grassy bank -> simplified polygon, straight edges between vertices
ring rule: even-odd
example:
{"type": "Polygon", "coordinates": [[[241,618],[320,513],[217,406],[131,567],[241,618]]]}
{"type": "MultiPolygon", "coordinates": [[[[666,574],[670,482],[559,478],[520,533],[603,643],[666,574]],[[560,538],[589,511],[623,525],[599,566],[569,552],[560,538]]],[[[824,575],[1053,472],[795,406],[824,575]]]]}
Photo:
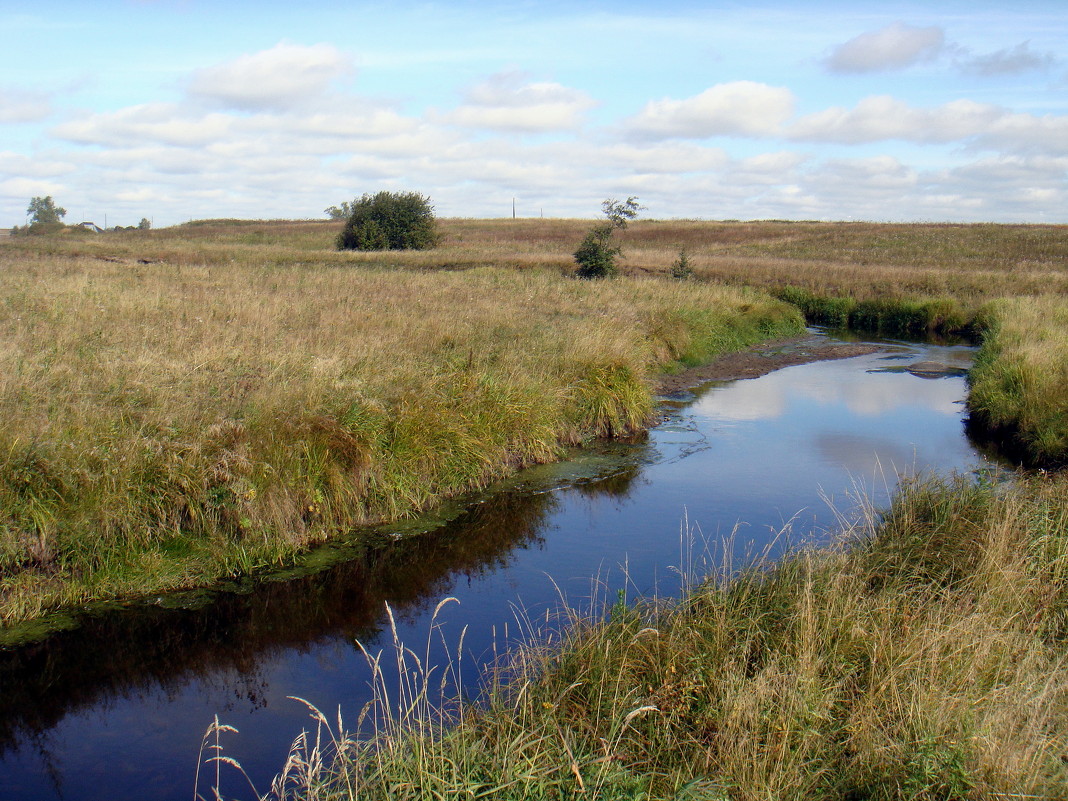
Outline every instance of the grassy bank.
{"type": "Polygon", "coordinates": [[[1062,467],[1068,462],[1068,299],[1047,296],[1005,299],[993,305],[983,344],[970,378],[969,407],[976,422],[984,430],[1013,443],[1029,461],[1062,467]]]}
{"type": "Polygon", "coordinates": [[[487,483],[520,466],[557,458],[565,448],[595,437],[628,433],[645,424],[652,410],[651,379],[660,371],[707,360],[717,353],[800,331],[801,319],[795,309],[750,290],[634,279],[605,283],[579,282],[548,272],[480,268],[460,273],[305,265],[278,267],[240,254],[223,264],[137,263],[118,255],[78,256],[60,252],[46,239],[36,255],[25,246],[0,249],[0,402],[5,422],[0,440],[0,616],[6,625],[73,602],[192,586],[288,560],[304,547],[357,525],[403,516],[487,483]]]}
{"type": "Polygon", "coordinates": [[[938,479],[907,485],[886,514],[849,533],[842,547],[810,552],[707,581],[682,601],[614,608],[608,620],[575,613],[562,643],[520,648],[482,704],[463,706],[444,721],[432,708],[438,677],[427,682],[410,655],[402,686],[389,688],[391,701],[407,711],[390,714],[381,694],[372,735],[330,739],[320,717],[320,736],[297,742],[285,775],[292,797],[328,799],[534,798],[667,799],[928,799],[1063,798],[1068,776],[1068,479],[1036,477],[1009,487],[938,479]]]}

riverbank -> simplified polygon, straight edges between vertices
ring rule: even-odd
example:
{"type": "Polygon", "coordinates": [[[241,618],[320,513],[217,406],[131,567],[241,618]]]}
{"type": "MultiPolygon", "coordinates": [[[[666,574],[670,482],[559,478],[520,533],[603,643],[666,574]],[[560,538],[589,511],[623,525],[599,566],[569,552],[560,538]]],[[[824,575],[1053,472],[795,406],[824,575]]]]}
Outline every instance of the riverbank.
{"type": "Polygon", "coordinates": [[[523,466],[556,459],[565,449],[594,438],[635,432],[653,418],[653,378],[664,369],[681,370],[753,343],[798,334],[804,329],[796,309],[749,289],[635,279],[581,282],[551,272],[478,269],[455,273],[233,263],[225,267],[143,264],[4,249],[0,254],[0,301],[19,311],[0,322],[5,343],[0,403],[6,414],[0,445],[0,618],[6,627],[66,605],[202,585],[288,563],[302,550],[355,527],[416,514],[450,497],[477,489],[523,466]]]}
{"type": "Polygon", "coordinates": [[[294,798],[422,799],[468,795],[500,799],[593,797],[610,799],[695,797],[742,801],[777,798],[924,799],[1061,798],[1068,783],[1068,584],[1068,477],[1035,475],[1010,486],[962,478],[916,480],[904,486],[887,512],[873,511],[831,548],[799,551],[784,559],[712,577],[679,601],[640,601],[635,606],[563,612],[566,633],[560,642],[521,645],[501,666],[479,704],[465,703],[443,715],[433,702],[442,665],[429,674],[408,658],[398,687],[383,669],[382,691],[360,730],[343,736],[313,709],[314,736],[300,740],[283,775],[294,798]]]}
{"type": "Polygon", "coordinates": [[[728,381],[755,378],[785,367],[826,360],[832,360],[864,355],[878,351],[878,347],[874,345],[830,342],[819,336],[805,336],[759,343],[735,352],[719,355],[706,364],[695,366],[676,373],[664,374],[658,377],[654,384],[657,394],[664,395],[680,392],[711,381],[728,381]]]}

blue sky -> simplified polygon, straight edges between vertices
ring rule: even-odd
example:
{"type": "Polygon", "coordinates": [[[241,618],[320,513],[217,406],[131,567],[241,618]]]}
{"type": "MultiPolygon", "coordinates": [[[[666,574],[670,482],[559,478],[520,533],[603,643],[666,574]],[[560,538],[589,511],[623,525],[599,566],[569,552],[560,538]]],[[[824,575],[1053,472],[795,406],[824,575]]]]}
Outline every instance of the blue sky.
{"type": "Polygon", "coordinates": [[[461,2],[235,3],[189,0],[14,3],[0,0],[0,225],[22,224],[30,197],[51,194],[74,221],[129,225],[149,216],[158,227],[203,217],[316,218],[330,205],[385,188],[429,194],[441,216],[509,216],[514,196],[520,216],[595,216],[604,197],[638,196],[652,218],[1068,222],[1068,9],[1063,2],[802,3],[798,2],[461,2]]]}

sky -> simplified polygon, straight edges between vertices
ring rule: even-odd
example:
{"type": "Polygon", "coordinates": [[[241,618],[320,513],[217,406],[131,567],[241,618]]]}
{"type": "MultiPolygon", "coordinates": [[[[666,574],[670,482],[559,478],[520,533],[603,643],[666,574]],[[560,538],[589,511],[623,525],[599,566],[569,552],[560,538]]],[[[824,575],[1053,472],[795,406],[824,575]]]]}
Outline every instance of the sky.
{"type": "Polygon", "coordinates": [[[328,207],[380,190],[420,192],[443,217],[508,217],[565,217],[597,217],[603,199],[638,197],[648,218],[837,220],[1068,223],[1068,4],[1063,0],[929,0],[919,3],[789,1],[739,2],[492,0],[485,2],[227,2],[223,0],[0,0],[0,226],[24,225],[30,198],[51,195],[72,222],[133,226],[146,217],[157,227],[211,217],[315,219],[328,207]]]}

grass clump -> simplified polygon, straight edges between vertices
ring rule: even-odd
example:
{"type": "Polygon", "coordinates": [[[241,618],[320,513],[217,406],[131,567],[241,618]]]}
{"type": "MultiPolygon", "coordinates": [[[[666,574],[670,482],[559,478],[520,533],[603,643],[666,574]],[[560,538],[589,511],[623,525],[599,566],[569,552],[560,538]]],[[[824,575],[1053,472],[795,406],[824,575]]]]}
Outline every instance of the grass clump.
{"type": "Polygon", "coordinates": [[[481,704],[462,703],[444,716],[432,701],[441,685],[400,643],[400,698],[383,689],[363,719],[371,728],[333,739],[328,756],[321,714],[319,737],[300,739],[277,786],[283,797],[344,799],[517,798],[706,798],[740,801],[774,798],[885,799],[1061,798],[1068,779],[1064,750],[1068,737],[1068,591],[1068,485],[1065,478],[1036,477],[1013,488],[961,479],[922,481],[906,485],[882,520],[874,514],[845,547],[796,553],[775,564],[759,564],[709,578],[680,601],[617,606],[609,616],[570,613],[562,641],[522,647],[493,679],[481,704]]]}
{"type": "Polygon", "coordinates": [[[1006,299],[993,304],[988,311],[990,320],[984,342],[970,375],[969,408],[975,425],[1013,443],[1027,461],[1063,466],[1068,463],[1068,299],[1048,296],[1006,299]]]}
{"type": "Polygon", "coordinates": [[[644,426],[652,414],[652,379],[678,359],[708,358],[720,350],[801,331],[801,317],[787,305],[743,290],[630,279],[594,286],[549,272],[486,268],[459,273],[255,264],[237,260],[223,267],[39,254],[0,249],[0,371],[0,404],[6,421],[0,436],[0,618],[5,624],[35,616],[61,604],[189,586],[287,561],[305,547],[360,525],[402,517],[486,484],[523,465],[551,460],[591,438],[624,434],[644,426]]]}

